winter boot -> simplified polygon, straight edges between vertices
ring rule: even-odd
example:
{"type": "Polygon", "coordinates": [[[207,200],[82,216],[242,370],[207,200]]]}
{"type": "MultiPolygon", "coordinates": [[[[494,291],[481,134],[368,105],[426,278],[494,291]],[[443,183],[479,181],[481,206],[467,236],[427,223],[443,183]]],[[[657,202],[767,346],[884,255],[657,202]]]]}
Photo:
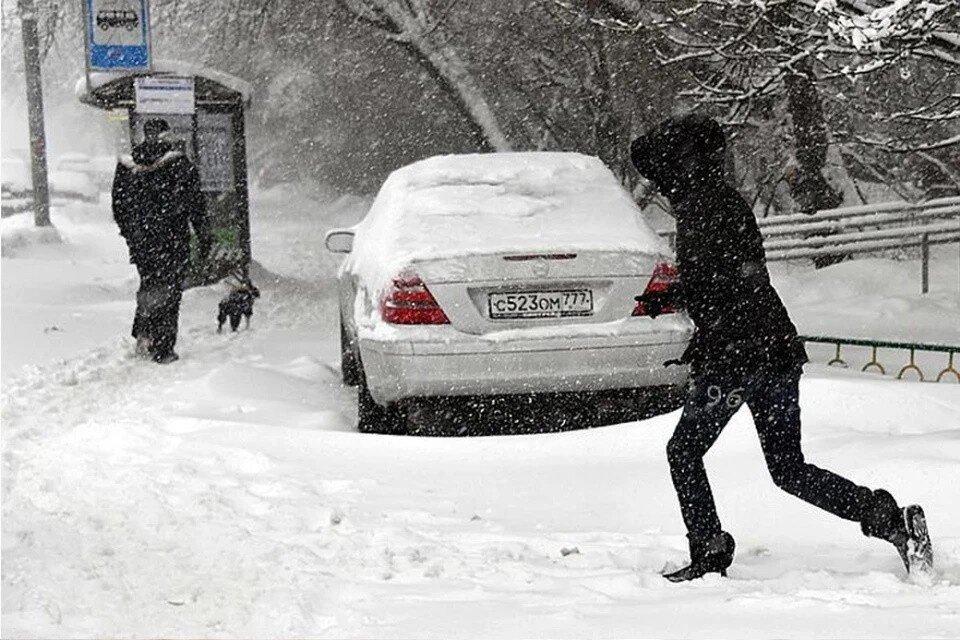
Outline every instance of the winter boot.
{"type": "Polygon", "coordinates": [[[903,562],[908,573],[929,573],[933,567],[932,547],[927,530],[923,509],[918,504],[900,508],[891,494],[883,489],[873,491],[872,499],[865,511],[861,524],[861,529],[865,535],[886,540],[895,546],[903,562]]]}
{"type": "Polygon", "coordinates": [[[153,353],[153,340],[147,336],[142,335],[137,338],[135,349],[135,354],[137,357],[146,359],[151,357],[153,353]]]}
{"type": "Polygon", "coordinates": [[[165,353],[155,353],[153,357],[153,361],[158,364],[169,364],[177,361],[179,358],[178,354],[173,351],[169,351],[165,353]]]}
{"type": "Polygon", "coordinates": [[[735,545],[734,539],[728,532],[722,532],[707,538],[698,538],[688,533],[691,561],[688,566],[671,573],[664,574],[664,578],[673,582],[680,582],[698,579],[709,573],[717,573],[726,578],[726,570],[732,563],[734,557],[735,545]]]}

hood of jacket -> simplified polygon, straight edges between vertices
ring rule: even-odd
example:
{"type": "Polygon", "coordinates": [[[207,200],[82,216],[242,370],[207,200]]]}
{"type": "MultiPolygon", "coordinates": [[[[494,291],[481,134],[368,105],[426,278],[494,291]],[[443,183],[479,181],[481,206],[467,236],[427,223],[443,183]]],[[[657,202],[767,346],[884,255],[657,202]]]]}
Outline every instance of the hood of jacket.
{"type": "Polygon", "coordinates": [[[137,165],[144,166],[155,164],[159,160],[173,148],[170,143],[163,141],[151,141],[142,143],[133,147],[132,156],[133,160],[137,165]]]}
{"type": "Polygon", "coordinates": [[[631,146],[631,159],[638,172],[674,204],[683,200],[699,188],[709,189],[723,180],[725,138],[719,123],[714,119],[698,115],[688,115],[683,117],[667,119],[634,141],[631,146]]]}
{"type": "Polygon", "coordinates": [[[131,155],[121,156],[119,161],[135,174],[148,173],[166,165],[173,160],[186,155],[168,142],[159,141],[157,142],[146,142],[136,146],[131,155]]]}

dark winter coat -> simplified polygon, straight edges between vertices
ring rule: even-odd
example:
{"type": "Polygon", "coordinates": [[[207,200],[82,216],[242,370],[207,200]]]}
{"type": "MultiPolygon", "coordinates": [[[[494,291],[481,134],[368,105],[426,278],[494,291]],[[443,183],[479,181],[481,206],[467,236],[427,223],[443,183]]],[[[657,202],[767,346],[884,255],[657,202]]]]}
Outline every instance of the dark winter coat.
{"type": "Polygon", "coordinates": [[[197,168],[181,151],[173,149],[169,143],[159,141],[142,143],[135,148],[132,157],[123,158],[118,164],[113,185],[113,211],[115,220],[128,246],[131,260],[141,271],[184,270],[189,260],[191,225],[196,234],[201,255],[206,258],[211,246],[210,227],[207,216],[197,168]]]}
{"type": "Polygon", "coordinates": [[[676,221],[676,251],[680,277],[679,297],[696,326],[696,332],[682,360],[691,364],[695,374],[704,370],[746,372],[768,364],[781,370],[797,367],[808,360],[796,329],[769,278],[761,236],[755,217],[746,202],[723,178],[724,137],[719,125],[713,120],[696,115],[666,121],[631,144],[631,159],[641,175],[648,179],[670,200],[676,221]]]}

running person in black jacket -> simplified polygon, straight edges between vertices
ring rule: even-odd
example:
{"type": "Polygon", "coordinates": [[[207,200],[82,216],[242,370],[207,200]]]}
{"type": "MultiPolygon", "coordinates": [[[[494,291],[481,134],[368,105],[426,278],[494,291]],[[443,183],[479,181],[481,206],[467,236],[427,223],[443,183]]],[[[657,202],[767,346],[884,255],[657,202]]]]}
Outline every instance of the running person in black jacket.
{"type": "MultiPolygon", "coordinates": [[[[666,450],[688,536],[692,564],[664,577],[672,581],[690,580],[711,572],[724,574],[734,558],[734,538],[721,528],[702,458],[743,403],[751,409],[769,472],[778,487],[837,516],[860,523],[864,534],[893,542],[909,570],[908,556],[926,532],[914,531],[912,520],[920,507],[900,508],[887,490],[873,491],[806,462],[801,449],[799,381],[807,357],[801,340],[768,276],[760,232],[752,211],[740,195],[723,180],[724,136],[718,122],[697,115],[667,120],[631,144],[631,156],[636,169],[670,200],[677,227],[676,249],[681,282],[676,294],[696,325],[696,332],[681,361],[691,366],[692,382],[681,418],[666,450]]],[[[678,302],[641,296],[649,308],[678,302]]]]}

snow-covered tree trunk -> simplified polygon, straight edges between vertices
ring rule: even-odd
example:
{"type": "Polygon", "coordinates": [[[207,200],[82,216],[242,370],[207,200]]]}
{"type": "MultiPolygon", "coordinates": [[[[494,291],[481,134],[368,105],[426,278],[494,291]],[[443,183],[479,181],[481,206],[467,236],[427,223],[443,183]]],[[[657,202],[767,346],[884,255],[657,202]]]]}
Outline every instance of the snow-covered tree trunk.
{"type": "Polygon", "coordinates": [[[498,121],[483,91],[453,47],[449,45],[435,46],[423,33],[409,32],[409,43],[435,71],[455,97],[465,112],[482,133],[485,139],[494,150],[501,151],[511,151],[511,146],[498,121]]]}
{"type": "Polygon", "coordinates": [[[496,117],[482,88],[454,47],[447,42],[443,42],[438,27],[431,19],[428,13],[425,0],[341,0],[342,4],[359,18],[383,30],[390,39],[408,46],[443,84],[489,145],[497,151],[508,151],[512,148],[496,117]]]}
{"type": "Polygon", "coordinates": [[[842,196],[828,184],[823,172],[826,162],[829,140],[820,94],[810,64],[798,63],[797,72],[787,75],[784,80],[787,96],[787,107],[791,116],[794,153],[797,162],[796,173],[787,180],[792,196],[803,212],[812,214],[819,210],[833,208],[842,204],[842,196]]]}
{"type": "MultiPolygon", "coordinates": [[[[787,181],[794,199],[803,213],[812,214],[819,210],[833,208],[842,204],[843,196],[831,187],[823,174],[830,140],[818,82],[809,56],[805,56],[786,66],[784,77],[787,101],[787,109],[791,116],[794,153],[797,169],[787,181]]],[[[793,19],[786,5],[774,8],[769,13],[771,22],[786,34],[803,30],[803,23],[793,19]]],[[[794,42],[794,38],[785,38],[787,54],[796,56],[803,52],[802,46],[794,42]]]]}

